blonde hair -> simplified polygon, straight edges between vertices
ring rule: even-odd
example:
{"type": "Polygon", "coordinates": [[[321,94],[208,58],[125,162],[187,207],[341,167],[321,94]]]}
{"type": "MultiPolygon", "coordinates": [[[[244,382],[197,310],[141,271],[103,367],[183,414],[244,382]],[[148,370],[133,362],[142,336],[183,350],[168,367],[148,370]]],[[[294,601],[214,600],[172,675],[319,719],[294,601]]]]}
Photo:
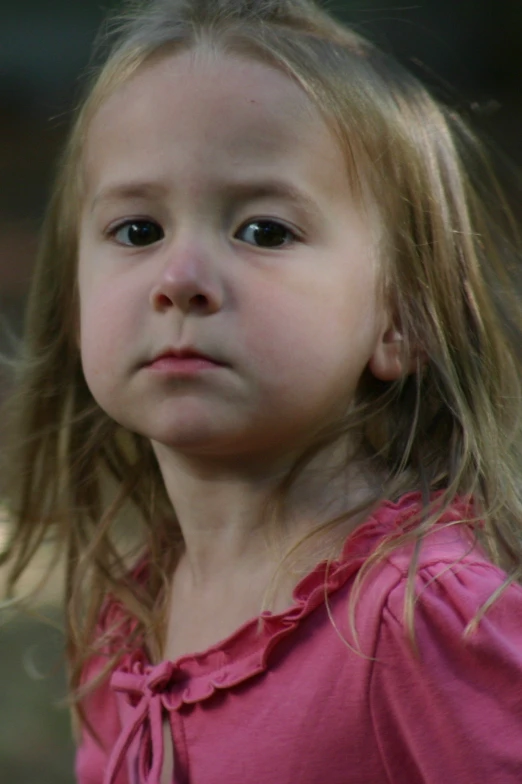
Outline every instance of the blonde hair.
{"type": "Polygon", "coordinates": [[[11,425],[4,470],[5,488],[15,526],[11,542],[0,562],[10,562],[9,589],[11,593],[44,539],[51,534],[65,556],[68,641],[72,691],[78,689],[82,668],[93,650],[96,624],[105,598],[110,593],[136,622],[134,632],[147,638],[153,655],[161,654],[164,587],[179,554],[181,535],[148,441],[119,427],[95,403],[83,377],[76,337],[77,300],[76,279],[78,224],[82,193],[82,152],[90,120],[111,92],[154,58],[203,45],[272,64],[298,82],[333,129],[344,152],[353,186],[361,194],[367,190],[378,206],[384,231],[381,250],[385,264],[385,285],[408,356],[418,356],[417,371],[395,383],[380,382],[368,374],[361,381],[354,409],[334,430],[322,433],[281,484],[278,497],[281,509],[290,487],[311,458],[325,445],[357,430],[360,456],[387,477],[378,495],[368,501],[368,508],[382,498],[395,499],[407,491],[420,490],[426,501],[425,513],[400,537],[383,542],[362,573],[406,541],[419,542],[441,512],[456,496],[473,497],[475,510],[470,520],[493,562],[507,570],[508,580],[519,579],[522,565],[521,310],[516,290],[520,246],[515,227],[482,148],[456,113],[438,104],[414,77],[360,36],[339,24],[308,0],[153,0],[131,6],[117,21],[113,44],[104,66],[97,72],[78,115],[62,160],[43,233],[28,306],[25,338],[8,417],[11,425]],[[122,553],[117,541],[118,518],[133,513],[139,546],[148,551],[150,568],[144,581],[134,581],[128,566],[135,552],[122,553]],[[429,501],[438,492],[436,509],[429,501]]]}

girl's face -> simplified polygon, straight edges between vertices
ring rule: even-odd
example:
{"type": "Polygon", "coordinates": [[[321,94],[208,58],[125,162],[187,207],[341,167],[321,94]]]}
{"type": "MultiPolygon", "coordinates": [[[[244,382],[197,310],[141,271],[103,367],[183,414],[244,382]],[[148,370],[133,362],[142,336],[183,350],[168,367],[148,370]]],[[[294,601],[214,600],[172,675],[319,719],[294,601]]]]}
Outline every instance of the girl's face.
{"type": "Polygon", "coordinates": [[[280,71],[258,62],[208,52],[188,52],[146,66],[106,101],[90,125],[85,153],[86,195],[82,211],[79,260],[80,346],[85,378],[100,407],[124,426],[182,454],[248,458],[268,453],[280,454],[303,446],[317,424],[348,408],[363,370],[369,365],[375,374],[389,379],[394,361],[387,315],[379,294],[379,265],[376,256],[376,223],[354,203],[342,153],[329,128],[299,86],[280,71]]]}

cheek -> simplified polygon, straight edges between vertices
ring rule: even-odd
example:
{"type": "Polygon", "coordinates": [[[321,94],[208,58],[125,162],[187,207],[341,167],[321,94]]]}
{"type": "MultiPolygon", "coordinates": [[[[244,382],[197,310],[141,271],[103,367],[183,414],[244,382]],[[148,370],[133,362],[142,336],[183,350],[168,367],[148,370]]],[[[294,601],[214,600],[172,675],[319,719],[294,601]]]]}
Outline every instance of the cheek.
{"type": "Polygon", "coordinates": [[[258,296],[244,305],[238,332],[247,351],[259,358],[274,359],[278,357],[283,364],[293,357],[307,357],[310,364],[320,366],[333,363],[342,364],[344,356],[348,362],[359,355],[366,356],[372,349],[380,323],[380,312],[376,302],[375,287],[370,280],[365,286],[356,281],[360,285],[328,286],[318,283],[307,291],[285,291],[280,295],[258,296]]]}
{"type": "MultiPolygon", "coordinates": [[[[80,340],[82,350],[103,355],[113,349],[114,344],[123,340],[131,324],[137,320],[138,293],[133,278],[110,270],[109,264],[110,260],[96,258],[95,252],[87,248],[84,258],[80,257],[78,281],[80,340]]],[[[128,341],[131,336],[127,335],[128,341]]]]}
{"type": "Polygon", "coordinates": [[[94,396],[98,397],[99,388],[110,388],[113,383],[112,379],[118,368],[118,356],[122,360],[125,344],[131,338],[129,334],[130,322],[128,308],[122,308],[115,297],[111,294],[110,287],[101,287],[97,288],[84,286],[80,291],[79,336],[79,347],[85,379],[94,396]]]}
{"type": "Polygon", "coordinates": [[[106,386],[110,378],[109,369],[111,365],[111,347],[113,343],[112,336],[107,329],[107,325],[89,317],[89,313],[83,312],[80,322],[80,352],[83,371],[85,379],[94,397],[98,399],[101,387],[106,386]]]}
{"type": "Polygon", "coordinates": [[[275,404],[284,400],[299,408],[315,401],[326,406],[335,398],[341,398],[353,392],[372,354],[375,333],[372,309],[365,306],[356,309],[339,296],[302,299],[293,299],[288,295],[281,300],[270,299],[265,305],[259,300],[252,304],[239,331],[242,335],[243,349],[259,382],[275,404]]]}

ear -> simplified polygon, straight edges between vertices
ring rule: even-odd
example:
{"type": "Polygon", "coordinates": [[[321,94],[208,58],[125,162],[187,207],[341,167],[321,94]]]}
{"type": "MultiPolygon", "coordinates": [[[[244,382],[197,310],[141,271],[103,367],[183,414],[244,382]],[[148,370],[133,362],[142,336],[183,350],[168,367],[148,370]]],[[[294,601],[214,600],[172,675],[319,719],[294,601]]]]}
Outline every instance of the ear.
{"type": "Polygon", "coordinates": [[[419,360],[418,352],[411,356],[407,356],[402,333],[395,327],[390,327],[381,335],[368,364],[369,369],[376,378],[383,381],[394,381],[413,372],[417,369],[419,360]]]}

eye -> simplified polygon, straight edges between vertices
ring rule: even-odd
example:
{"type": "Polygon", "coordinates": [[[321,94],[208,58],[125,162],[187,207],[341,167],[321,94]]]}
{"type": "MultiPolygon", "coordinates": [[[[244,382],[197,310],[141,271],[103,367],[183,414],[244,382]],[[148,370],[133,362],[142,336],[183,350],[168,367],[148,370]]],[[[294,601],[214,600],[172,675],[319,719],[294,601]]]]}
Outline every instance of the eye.
{"type": "Polygon", "coordinates": [[[161,226],[153,221],[147,220],[128,220],[112,229],[110,233],[113,238],[119,243],[126,246],[135,247],[146,247],[160,241],[165,237],[164,232],[161,226]]]}
{"type": "Polygon", "coordinates": [[[261,219],[246,223],[238,232],[236,236],[240,239],[250,244],[263,248],[278,248],[283,247],[295,241],[297,237],[295,233],[283,224],[277,221],[268,219],[261,219]]]}

